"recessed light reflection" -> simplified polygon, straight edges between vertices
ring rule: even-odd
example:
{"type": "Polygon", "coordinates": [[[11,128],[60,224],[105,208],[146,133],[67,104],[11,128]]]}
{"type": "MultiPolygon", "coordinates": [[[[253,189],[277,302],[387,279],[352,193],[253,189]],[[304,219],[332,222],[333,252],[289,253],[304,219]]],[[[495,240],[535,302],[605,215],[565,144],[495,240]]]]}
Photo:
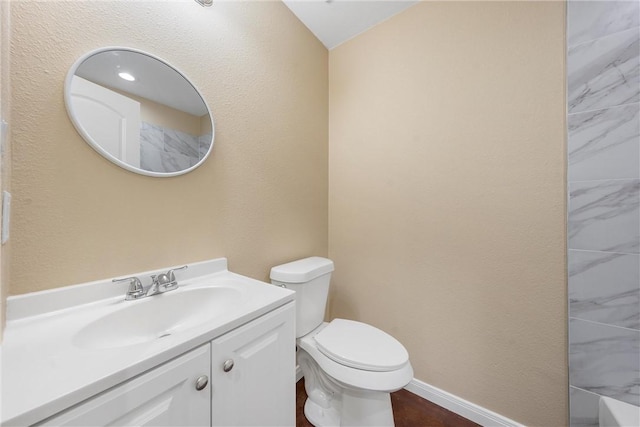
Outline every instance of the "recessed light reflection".
{"type": "Polygon", "coordinates": [[[132,75],[126,72],[121,72],[118,74],[120,78],[121,78],[128,81],[135,81],[135,77],[132,75]]]}

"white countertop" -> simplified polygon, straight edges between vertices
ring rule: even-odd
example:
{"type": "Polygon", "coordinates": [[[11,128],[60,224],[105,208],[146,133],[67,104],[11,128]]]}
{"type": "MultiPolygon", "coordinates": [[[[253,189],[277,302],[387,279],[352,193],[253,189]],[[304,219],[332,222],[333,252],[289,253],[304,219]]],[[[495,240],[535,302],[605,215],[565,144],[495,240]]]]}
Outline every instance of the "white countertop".
{"type": "MultiPolygon", "coordinates": [[[[33,424],[188,351],[272,310],[294,300],[294,292],[227,271],[226,258],[190,264],[188,271],[176,273],[181,288],[172,292],[180,292],[208,286],[227,286],[236,288],[243,293],[242,303],[232,307],[219,316],[213,316],[204,324],[153,341],[116,348],[97,349],[81,348],[73,344],[73,337],[86,325],[110,312],[140,301],[124,301],[127,284],[111,284],[111,279],[8,298],[7,304],[7,323],[1,353],[1,422],[3,426],[33,424]]],[[[135,274],[142,278],[168,269],[135,274]]]]}

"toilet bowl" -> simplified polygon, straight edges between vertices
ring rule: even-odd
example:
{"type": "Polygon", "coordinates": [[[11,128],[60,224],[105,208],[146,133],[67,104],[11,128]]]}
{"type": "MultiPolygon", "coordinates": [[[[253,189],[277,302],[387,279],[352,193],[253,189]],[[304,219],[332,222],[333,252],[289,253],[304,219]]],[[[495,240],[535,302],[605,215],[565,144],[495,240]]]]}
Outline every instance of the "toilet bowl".
{"type": "Polygon", "coordinates": [[[393,416],[389,394],[407,385],[414,375],[404,347],[387,334],[366,324],[340,319],[336,319],[329,323],[324,323],[310,333],[298,339],[299,352],[298,360],[305,378],[305,387],[309,398],[305,404],[305,415],[310,422],[316,426],[394,426],[393,416]],[[362,328],[368,335],[352,335],[353,331],[362,328]],[[391,340],[396,341],[390,347],[391,340]]]}
{"type": "Polygon", "coordinates": [[[298,352],[298,361],[305,379],[305,388],[308,396],[304,410],[306,418],[315,426],[394,426],[390,393],[406,386],[414,376],[406,349],[395,338],[368,324],[344,319],[335,319],[330,322],[323,322],[330,277],[333,267],[332,261],[322,257],[312,257],[271,268],[272,284],[286,287],[296,291],[296,325],[298,352]]]}

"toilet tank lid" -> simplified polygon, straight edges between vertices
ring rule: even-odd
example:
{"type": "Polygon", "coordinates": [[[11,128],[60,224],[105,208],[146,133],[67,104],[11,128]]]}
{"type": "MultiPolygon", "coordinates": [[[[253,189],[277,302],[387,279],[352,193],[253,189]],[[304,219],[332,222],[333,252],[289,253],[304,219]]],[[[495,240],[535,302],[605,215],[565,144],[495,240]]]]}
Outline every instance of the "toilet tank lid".
{"type": "Polygon", "coordinates": [[[334,270],[334,265],[332,261],[326,258],[314,256],[273,267],[270,273],[270,279],[286,283],[303,283],[314,279],[322,275],[330,273],[334,270]]]}

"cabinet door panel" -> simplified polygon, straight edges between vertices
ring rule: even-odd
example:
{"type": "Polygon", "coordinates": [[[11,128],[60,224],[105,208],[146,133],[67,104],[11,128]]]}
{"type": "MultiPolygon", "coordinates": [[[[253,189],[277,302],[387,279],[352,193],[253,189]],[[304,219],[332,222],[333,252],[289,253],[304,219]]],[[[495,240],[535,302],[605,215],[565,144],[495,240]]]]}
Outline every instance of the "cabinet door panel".
{"type": "Polygon", "coordinates": [[[210,346],[207,344],[135,378],[113,388],[100,395],[49,419],[38,425],[49,426],[200,426],[210,426],[210,385],[198,392],[195,388],[195,382],[198,377],[209,374],[210,366],[210,346]]]}
{"type": "Polygon", "coordinates": [[[295,426],[295,354],[294,305],[291,303],[225,335],[212,342],[212,426],[295,426]],[[233,361],[233,367],[226,373],[223,365],[228,361],[233,361]]]}

